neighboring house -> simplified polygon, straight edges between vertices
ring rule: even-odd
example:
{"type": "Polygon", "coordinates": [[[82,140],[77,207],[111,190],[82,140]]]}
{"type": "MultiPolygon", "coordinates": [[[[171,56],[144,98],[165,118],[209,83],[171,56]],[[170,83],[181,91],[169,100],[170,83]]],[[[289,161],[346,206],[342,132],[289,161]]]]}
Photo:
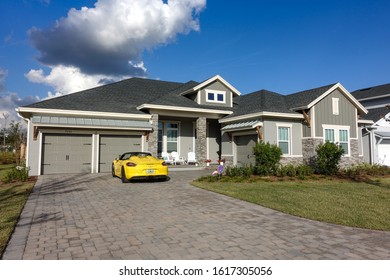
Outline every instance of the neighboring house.
{"type": "Polygon", "coordinates": [[[135,78],[55,98],[18,108],[18,112],[28,123],[27,165],[31,168],[30,175],[87,172],[96,173],[110,171],[113,158],[126,151],[148,151],[158,157],[163,152],[177,151],[186,159],[188,152],[195,152],[200,165],[208,159],[215,163],[222,158],[228,164],[242,165],[255,162],[251,150],[255,143],[262,140],[279,146],[283,152],[283,163],[292,163],[296,164],[309,162],[315,154],[316,146],[326,140],[338,143],[346,150],[341,163],[345,165],[361,162],[363,158],[361,127],[364,122],[358,117],[368,112],[340,83],[288,95],[284,95],[264,90],[244,95],[218,75],[200,83],[196,82],[179,83],[135,78]]]}
{"type": "Polygon", "coordinates": [[[386,165],[390,167],[390,106],[390,84],[386,84],[382,85],[376,86],[355,91],[351,93],[368,111],[368,113],[365,118],[374,121],[371,123],[367,123],[366,127],[363,132],[364,160],[369,163],[386,165]]]}

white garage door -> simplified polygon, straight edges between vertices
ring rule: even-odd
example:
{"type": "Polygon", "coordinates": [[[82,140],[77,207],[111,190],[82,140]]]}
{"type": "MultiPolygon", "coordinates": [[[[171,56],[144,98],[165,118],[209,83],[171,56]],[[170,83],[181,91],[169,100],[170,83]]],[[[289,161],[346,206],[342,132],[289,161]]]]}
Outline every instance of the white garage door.
{"type": "Polygon", "coordinates": [[[51,134],[43,134],[42,153],[42,159],[41,174],[78,173],[91,173],[92,143],[92,135],[73,135],[51,134]]]}
{"type": "Polygon", "coordinates": [[[236,149],[237,165],[244,165],[255,164],[255,158],[253,154],[253,148],[257,142],[258,137],[257,134],[253,134],[255,135],[249,135],[235,136],[234,138],[236,145],[236,149]]]}
{"type": "Polygon", "coordinates": [[[140,135],[126,136],[101,135],[100,138],[99,163],[99,172],[111,172],[111,165],[113,160],[120,155],[126,152],[131,152],[142,151],[141,139],[142,139],[140,135]]]}
{"type": "Polygon", "coordinates": [[[390,143],[386,143],[378,145],[378,160],[379,164],[390,166],[390,143]]]}

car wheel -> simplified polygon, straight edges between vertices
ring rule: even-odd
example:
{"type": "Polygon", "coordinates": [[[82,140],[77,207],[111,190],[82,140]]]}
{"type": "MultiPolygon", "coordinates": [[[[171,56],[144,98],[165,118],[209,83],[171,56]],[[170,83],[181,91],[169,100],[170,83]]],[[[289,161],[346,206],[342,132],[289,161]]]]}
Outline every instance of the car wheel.
{"type": "Polygon", "coordinates": [[[115,173],[115,169],[113,164],[112,166],[112,177],[116,177],[115,173]]]}
{"type": "Polygon", "coordinates": [[[122,183],[128,183],[129,181],[126,177],[125,171],[123,167],[122,166],[121,173],[121,177],[122,183]]]}

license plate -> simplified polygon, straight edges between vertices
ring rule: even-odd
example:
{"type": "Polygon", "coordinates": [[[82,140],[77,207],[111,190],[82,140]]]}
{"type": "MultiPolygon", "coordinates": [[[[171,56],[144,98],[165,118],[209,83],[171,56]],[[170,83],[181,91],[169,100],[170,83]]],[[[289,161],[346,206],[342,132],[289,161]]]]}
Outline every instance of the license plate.
{"type": "Polygon", "coordinates": [[[154,174],[155,172],[155,170],[149,169],[151,170],[146,170],[146,173],[149,174],[154,174]]]}

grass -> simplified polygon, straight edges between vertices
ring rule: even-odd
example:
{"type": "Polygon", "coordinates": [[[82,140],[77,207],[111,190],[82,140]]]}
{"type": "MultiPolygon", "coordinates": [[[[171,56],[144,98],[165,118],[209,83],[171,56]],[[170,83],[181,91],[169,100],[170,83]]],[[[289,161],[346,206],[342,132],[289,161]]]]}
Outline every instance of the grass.
{"type": "MultiPolygon", "coordinates": [[[[9,184],[5,184],[0,180],[0,246],[0,258],[4,251],[8,241],[19,218],[21,212],[29,195],[32,188],[35,182],[35,179],[32,179],[26,182],[14,182],[9,184]]],[[[12,168],[13,165],[0,165],[0,178],[2,178],[8,169],[12,168]]]]}
{"type": "Polygon", "coordinates": [[[257,204],[289,214],[314,220],[355,227],[390,231],[390,177],[372,178],[363,182],[359,182],[334,178],[325,178],[321,177],[314,180],[272,180],[266,179],[248,180],[241,182],[208,182],[201,180],[193,182],[195,186],[257,204]]]}

